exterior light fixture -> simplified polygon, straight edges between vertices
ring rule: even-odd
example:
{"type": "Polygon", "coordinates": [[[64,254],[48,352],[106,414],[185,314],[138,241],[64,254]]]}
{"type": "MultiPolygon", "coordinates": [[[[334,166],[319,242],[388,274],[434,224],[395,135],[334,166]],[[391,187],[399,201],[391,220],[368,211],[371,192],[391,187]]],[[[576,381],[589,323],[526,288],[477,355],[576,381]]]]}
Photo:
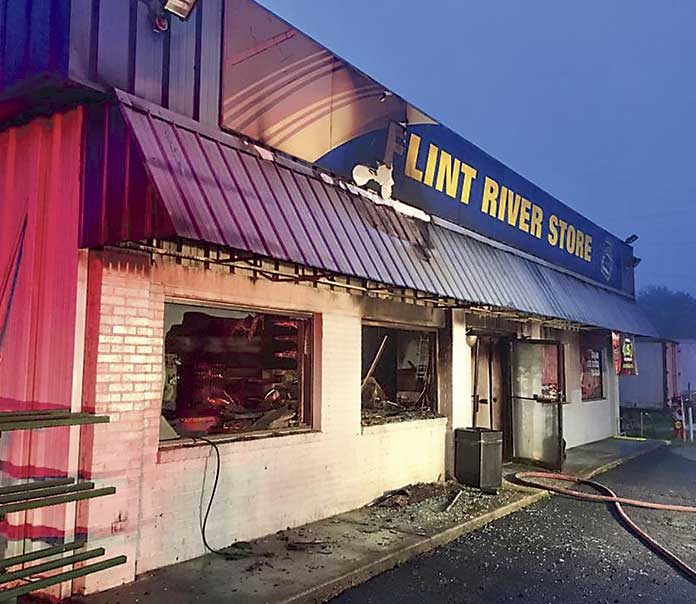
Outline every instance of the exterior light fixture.
{"type": "Polygon", "coordinates": [[[639,236],[635,234],[633,234],[631,235],[625,239],[625,243],[630,244],[628,245],[632,244],[639,239],[639,236]]]}
{"type": "Polygon", "coordinates": [[[165,0],[163,3],[163,9],[177,16],[183,20],[187,20],[195,5],[197,0],[165,0]]]}
{"type": "Polygon", "coordinates": [[[478,335],[474,334],[470,329],[466,334],[465,340],[467,345],[471,348],[473,348],[476,344],[478,339],[478,335]]]}
{"type": "Polygon", "coordinates": [[[642,259],[637,257],[634,257],[632,260],[633,267],[636,267],[641,263],[642,259]]]}

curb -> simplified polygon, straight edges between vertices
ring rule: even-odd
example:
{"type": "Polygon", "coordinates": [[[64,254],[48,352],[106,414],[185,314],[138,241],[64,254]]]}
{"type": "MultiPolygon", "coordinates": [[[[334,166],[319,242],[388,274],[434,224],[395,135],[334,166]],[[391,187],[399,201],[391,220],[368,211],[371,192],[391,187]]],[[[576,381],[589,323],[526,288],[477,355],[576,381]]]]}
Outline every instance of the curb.
{"type": "Polygon", "coordinates": [[[611,470],[629,461],[646,454],[651,453],[663,447],[667,446],[667,442],[659,440],[661,441],[653,441],[650,447],[644,450],[638,451],[607,463],[597,468],[582,476],[585,479],[590,479],[598,475],[611,470]]]}
{"type": "Polygon", "coordinates": [[[550,497],[550,493],[546,490],[537,492],[461,524],[449,528],[437,534],[394,552],[390,553],[375,561],[281,601],[276,604],[321,604],[335,597],[344,591],[361,584],[418,556],[427,553],[485,525],[508,515],[523,508],[550,497]]]}
{"type": "MultiPolygon", "coordinates": [[[[388,554],[383,557],[368,564],[280,601],[276,604],[321,604],[337,596],[344,591],[361,584],[418,556],[427,553],[485,525],[552,496],[548,490],[525,489],[531,494],[464,523],[454,526],[414,544],[388,554]]],[[[666,446],[663,441],[657,441],[653,446],[607,463],[587,473],[581,477],[588,479],[617,467],[626,462],[666,446]]],[[[519,486],[505,481],[510,486],[514,486],[519,491],[519,486]]]]}

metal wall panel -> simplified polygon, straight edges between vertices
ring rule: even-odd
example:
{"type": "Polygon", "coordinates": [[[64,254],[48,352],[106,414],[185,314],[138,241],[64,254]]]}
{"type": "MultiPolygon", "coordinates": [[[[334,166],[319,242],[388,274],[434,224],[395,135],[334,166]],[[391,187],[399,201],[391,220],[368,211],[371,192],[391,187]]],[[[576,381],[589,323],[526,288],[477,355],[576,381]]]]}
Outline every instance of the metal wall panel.
{"type": "Polygon", "coordinates": [[[160,74],[164,64],[164,58],[165,36],[154,32],[148,18],[148,6],[142,2],[138,2],[136,24],[136,46],[134,72],[134,94],[157,104],[162,103],[162,78],[160,74]]]}
{"type": "Polygon", "coordinates": [[[45,77],[49,74],[58,80],[67,77],[70,0],[0,0],[0,90],[11,86],[16,87],[22,83],[38,76],[45,77]]]}
{"type": "MultiPolygon", "coordinates": [[[[0,411],[71,407],[72,391],[78,259],[78,228],[80,217],[80,186],[83,110],[77,109],[0,133],[0,411]]],[[[6,484],[25,479],[65,476],[67,471],[69,427],[56,429],[6,433],[0,438],[1,482],[6,484]]],[[[64,524],[63,505],[36,511],[9,515],[0,526],[0,531],[11,541],[27,539],[49,542],[62,540],[64,524]]]]}
{"type": "Polygon", "coordinates": [[[70,2],[70,56],[69,75],[72,80],[95,85],[107,89],[112,87],[127,91],[153,103],[172,109],[182,115],[217,125],[219,116],[220,62],[223,5],[222,0],[199,0],[188,19],[184,22],[172,15],[168,16],[170,24],[167,32],[154,32],[148,4],[137,0],[63,0],[70,2]]]}
{"type": "Polygon", "coordinates": [[[696,339],[683,339],[678,342],[677,353],[679,373],[678,388],[680,392],[696,391],[696,339]]]}
{"type": "Polygon", "coordinates": [[[191,117],[195,117],[194,104],[196,77],[196,65],[200,58],[197,54],[197,35],[196,27],[200,14],[200,10],[195,10],[186,22],[175,18],[170,19],[169,40],[168,50],[169,48],[168,107],[178,113],[191,117]]]}
{"type": "Polygon", "coordinates": [[[622,407],[635,407],[649,409],[662,409],[666,403],[665,396],[665,383],[663,350],[664,342],[635,339],[635,355],[638,371],[637,375],[625,376],[619,376],[620,400],[622,407]]]}
{"type": "Polygon", "coordinates": [[[99,82],[118,88],[133,91],[132,84],[134,80],[134,68],[132,59],[136,46],[136,29],[131,18],[131,12],[137,12],[137,5],[130,0],[120,0],[116,2],[103,0],[98,3],[99,14],[98,27],[92,34],[98,38],[92,43],[97,43],[97,61],[95,78],[99,82]]]}

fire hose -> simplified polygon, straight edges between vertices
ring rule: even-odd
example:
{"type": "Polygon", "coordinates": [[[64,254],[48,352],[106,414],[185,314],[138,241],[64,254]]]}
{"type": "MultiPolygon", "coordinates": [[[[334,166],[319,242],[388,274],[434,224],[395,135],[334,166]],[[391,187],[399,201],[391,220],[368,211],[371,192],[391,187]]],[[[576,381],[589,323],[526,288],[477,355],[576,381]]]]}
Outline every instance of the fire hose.
{"type": "Polygon", "coordinates": [[[529,471],[516,473],[515,477],[518,483],[526,486],[549,491],[577,499],[601,503],[612,503],[616,512],[627,528],[638,538],[659,555],[679,570],[692,581],[696,583],[696,570],[641,529],[626,513],[621,504],[655,510],[689,513],[696,513],[696,507],[670,504],[664,504],[617,496],[609,487],[595,481],[565,474],[529,471]],[[588,486],[605,495],[592,494],[558,486],[550,485],[529,479],[536,479],[555,480],[588,486]]]}

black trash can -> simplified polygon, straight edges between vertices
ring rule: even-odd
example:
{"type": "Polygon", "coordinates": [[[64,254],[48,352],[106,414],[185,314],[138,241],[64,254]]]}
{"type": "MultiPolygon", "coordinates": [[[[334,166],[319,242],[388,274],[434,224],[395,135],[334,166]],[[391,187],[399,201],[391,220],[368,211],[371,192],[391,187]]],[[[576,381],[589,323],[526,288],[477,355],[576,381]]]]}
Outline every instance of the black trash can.
{"type": "Polygon", "coordinates": [[[502,482],[502,432],[485,428],[468,428],[455,430],[455,478],[462,484],[479,488],[484,492],[495,493],[500,489],[502,482]]]}

